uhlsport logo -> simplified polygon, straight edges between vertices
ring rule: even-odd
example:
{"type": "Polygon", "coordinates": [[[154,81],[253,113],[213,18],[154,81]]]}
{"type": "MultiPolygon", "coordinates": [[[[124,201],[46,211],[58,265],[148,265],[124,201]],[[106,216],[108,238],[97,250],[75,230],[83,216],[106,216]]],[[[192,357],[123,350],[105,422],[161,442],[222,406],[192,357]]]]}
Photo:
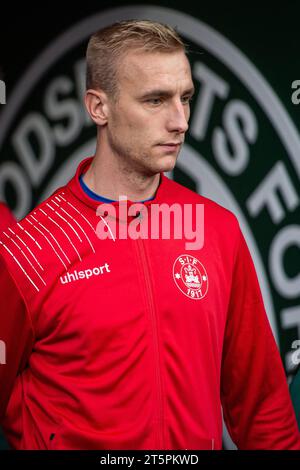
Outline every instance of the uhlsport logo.
{"type": "MultiPolygon", "coordinates": [[[[17,217],[22,217],[39,201],[68,180],[81,160],[94,153],[96,131],[83,106],[82,100],[85,84],[85,67],[84,56],[89,36],[98,29],[119,20],[134,18],[146,18],[156,20],[175,26],[191,49],[190,56],[196,93],[192,103],[190,125],[182,151],[172,177],[179,182],[227,207],[237,215],[255,264],[266,308],[273,332],[279,344],[287,372],[291,372],[295,366],[292,356],[296,351],[290,346],[300,337],[300,286],[299,261],[300,235],[299,216],[300,140],[294,125],[275,93],[261,74],[237,46],[201,20],[173,9],[146,5],[136,5],[107,10],[93,15],[73,26],[47,48],[25,73],[2,110],[0,129],[1,162],[0,167],[0,199],[8,200],[17,217]]],[[[194,277],[204,274],[199,267],[194,277]]]]}
{"type": "Polygon", "coordinates": [[[68,272],[64,275],[60,277],[60,280],[62,284],[66,284],[75,282],[81,280],[85,280],[83,279],[89,280],[91,277],[96,276],[96,277],[101,276],[106,273],[110,273],[111,271],[108,263],[106,263],[102,266],[98,266],[91,268],[79,271],[75,270],[72,273],[68,272]]]}
{"type": "Polygon", "coordinates": [[[204,298],[208,290],[208,278],[207,273],[204,267],[200,261],[196,257],[189,255],[185,254],[178,257],[174,263],[173,268],[173,276],[175,283],[181,292],[187,296],[194,300],[199,300],[204,298]]]}

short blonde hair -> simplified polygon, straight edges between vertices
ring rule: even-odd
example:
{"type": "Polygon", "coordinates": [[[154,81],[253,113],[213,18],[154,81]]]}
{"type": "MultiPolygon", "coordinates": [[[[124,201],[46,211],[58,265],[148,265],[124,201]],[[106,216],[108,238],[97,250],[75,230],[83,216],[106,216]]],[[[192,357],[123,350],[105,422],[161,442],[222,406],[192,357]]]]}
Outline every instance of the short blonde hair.
{"type": "Polygon", "coordinates": [[[127,52],[134,49],[139,49],[143,51],[152,52],[156,51],[163,52],[173,52],[181,50],[186,54],[186,47],[179,35],[172,27],[164,24],[147,20],[124,20],[104,28],[93,34],[90,39],[87,47],[86,60],[87,69],[86,76],[86,88],[103,89],[110,97],[116,99],[118,91],[118,66],[127,52]]]}

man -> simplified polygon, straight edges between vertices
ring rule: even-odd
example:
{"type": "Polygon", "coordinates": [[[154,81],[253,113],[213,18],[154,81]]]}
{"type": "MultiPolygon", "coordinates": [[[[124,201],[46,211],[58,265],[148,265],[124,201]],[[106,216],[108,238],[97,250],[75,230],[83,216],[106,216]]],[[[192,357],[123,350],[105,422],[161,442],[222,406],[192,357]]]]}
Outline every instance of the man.
{"type": "Polygon", "coordinates": [[[266,316],[253,264],[235,216],[224,208],[170,180],[163,174],[174,168],[187,129],[190,112],[189,103],[194,91],[190,67],[182,41],[174,30],[158,23],[132,20],[115,24],[93,35],[88,45],[86,107],[97,128],[97,145],[95,157],[84,159],[70,183],[57,191],[1,239],[2,288],[8,294],[1,301],[1,334],[7,345],[7,365],[0,368],[1,400],[0,414],[11,446],[17,449],[220,449],[222,445],[222,409],[231,436],[240,449],[300,449],[299,434],[280,357],[266,316]],[[172,207],[186,216],[184,226],[204,208],[204,225],[197,223],[197,233],[203,232],[205,243],[190,247],[187,232],[178,236],[178,218],[170,216],[170,236],[165,234],[166,216],[159,227],[156,218],[157,205],[162,210],[172,207]]]}

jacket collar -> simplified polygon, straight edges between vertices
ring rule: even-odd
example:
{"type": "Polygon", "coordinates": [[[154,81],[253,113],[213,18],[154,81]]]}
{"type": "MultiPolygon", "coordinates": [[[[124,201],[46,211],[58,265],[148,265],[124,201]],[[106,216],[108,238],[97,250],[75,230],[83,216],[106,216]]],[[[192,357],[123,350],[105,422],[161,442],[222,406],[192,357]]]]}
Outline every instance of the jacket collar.
{"type": "MultiPolygon", "coordinates": [[[[111,212],[115,213],[118,220],[124,220],[124,206],[120,208],[120,204],[125,204],[118,201],[107,204],[93,199],[86,194],[82,188],[79,179],[81,175],[87,171],[94,157],[92,156],[84,159],[79,165],[74,176],[67,185],[68,189],[72,192],[72,194],[84,204],[95,210],[99,209],[104,204],[112,207],[111,212]]],[[[137,215],[132,216],[128,216],[128,211],[131,206],[135,205],[131,210],[139,209],[143,208],[145,210],[152,204],[158,204],[162,202],[166,202],[165,198],[167,194],[167,188],[169,179],[161,171],[160,176],[160,183],[153,199],[143,202],[145,203],[135,202],[128,199],[124,202],[127,204],[127,220],[129,221],[137,217],[137,215]]]]}

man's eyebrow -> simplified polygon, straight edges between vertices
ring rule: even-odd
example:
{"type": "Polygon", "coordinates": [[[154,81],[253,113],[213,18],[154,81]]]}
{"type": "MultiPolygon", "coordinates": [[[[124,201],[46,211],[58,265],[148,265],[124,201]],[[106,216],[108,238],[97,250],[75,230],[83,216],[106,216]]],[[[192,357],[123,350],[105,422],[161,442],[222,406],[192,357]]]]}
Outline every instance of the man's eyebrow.
{"type": "Polygon", "coordinates": [[[184,95],[193,95],[195,92],[195,88],[194,86],[188,89],[184,92],[184,95]]]}
{"type": "MultiPolygon", "coordinates": [[[[142,96],[140,97],[144,98],[156,96],[165,96],[169,97],[173,96],[173,94],[170,90],[158,89],[154,89],[152,90],[146,91],[140,95],[142,96]]],[[[190,88],[183,91],[183,95],[193,95],[195,91],[195,88],[193,87],[190,88]]]]}

